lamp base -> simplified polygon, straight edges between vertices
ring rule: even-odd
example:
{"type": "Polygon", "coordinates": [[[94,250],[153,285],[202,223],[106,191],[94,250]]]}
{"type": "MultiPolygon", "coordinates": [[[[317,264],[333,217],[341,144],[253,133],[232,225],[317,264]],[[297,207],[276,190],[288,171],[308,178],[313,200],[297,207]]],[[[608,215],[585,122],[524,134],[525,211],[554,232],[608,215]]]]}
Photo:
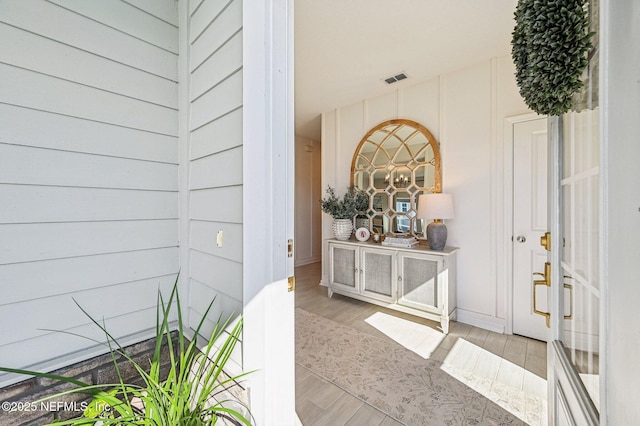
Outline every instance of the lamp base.
{"type": "Polygon", "coordinates": [[[427,241],[429,245],[432,250],[443,250],[446,244],[447,236],[447,229],[445,224],[441,222],[431,222],[427,227],[427,241]]]}

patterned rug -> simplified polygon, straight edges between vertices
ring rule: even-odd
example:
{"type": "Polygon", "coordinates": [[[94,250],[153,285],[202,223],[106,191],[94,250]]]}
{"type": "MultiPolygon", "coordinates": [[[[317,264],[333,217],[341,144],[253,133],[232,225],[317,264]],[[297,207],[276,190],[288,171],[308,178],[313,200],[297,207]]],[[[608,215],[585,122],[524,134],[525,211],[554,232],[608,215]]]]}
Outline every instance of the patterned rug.
{"type": "Polygon", "coordinates": [[[373,336],[300,309],[296,309],[296,356],[299,364],[406,425],[522,425],[526,424],[493,402],[441,370],[441,363],[423,358],[399,345],[393,344],[373,336]]]}

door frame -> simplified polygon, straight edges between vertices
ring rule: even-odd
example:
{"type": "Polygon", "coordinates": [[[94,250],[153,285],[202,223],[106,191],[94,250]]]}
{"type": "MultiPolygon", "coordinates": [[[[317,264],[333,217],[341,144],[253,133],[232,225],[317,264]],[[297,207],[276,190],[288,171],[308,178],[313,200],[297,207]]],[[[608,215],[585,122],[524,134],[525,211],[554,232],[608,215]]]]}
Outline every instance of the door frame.
{"type": "Polygon", "coordinates": [[[514,302],[513,297],[513,227],[513,183],[514,173],[513,168],[514,142],[514,126],[519,123],[536,120],[536,119],[547,118],[536,113],[530,113],[522,114],[506,117],[504,121],[504,137],[503,168],[504,172],[502,184],[503,201],[502,216],[502,227],[499,232],[499,239],[502,243],[497,245],[499,252],[497,257],[505,259],[499,271],[499,276],[504,290],[505,334],[513,334],[513,306],[514,302]]]}
{"type": "Polygon", "coordinates": [[[244,371],[253,371],[247,377],[251,412],[257,424],[296,424],[295,402],[294,293],[287,290],[288,278],[293,276],[294,258],[288,247],[288,241],[294,239],[294,135],[293,0],[268,0],[257,2],[243,0],[243,266],[243,309],[244,323],[242,353],[244,371]]]}

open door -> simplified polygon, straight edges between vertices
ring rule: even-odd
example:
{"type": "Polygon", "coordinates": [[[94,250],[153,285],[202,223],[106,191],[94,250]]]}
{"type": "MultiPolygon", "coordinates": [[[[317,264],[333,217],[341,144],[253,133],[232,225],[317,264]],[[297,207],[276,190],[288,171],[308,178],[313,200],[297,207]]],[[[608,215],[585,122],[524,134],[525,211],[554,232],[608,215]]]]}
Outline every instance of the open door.
{"type": "Polygon", "coordinates": [[[244,303],[243,364],[244,371],[253,371],[247,378],[251,410],[257,425],[296,424],[295,404],[294,297],[289,285],[293,283],[294,259],[293,255],[294,213],[293,207],[294,181],[293,17],[293,0],[264,0],[243,3],[243,252],[243,299],[244,303]]]}
{"type": "Polygon", "coordinates": [[[605,331],[600,328],[602,290],[600,273],[601,233],[600,213],[603,202],[600,150],[599,66],[598,25],[596,13],[590,27],[597,35],[593,37],[594,47],[589,53],[589,64],[583,77],[584,89],[574,97],[572,110],[560,117],[551,117],[549,130],[550,140],[550,233],[545,241],[549,254],[549,261],[543,277],[551,292],[550,324],[551,340],[548,346],[549,425],[599,425],[601,369],[600,354],[601,336],[605,331]]]}

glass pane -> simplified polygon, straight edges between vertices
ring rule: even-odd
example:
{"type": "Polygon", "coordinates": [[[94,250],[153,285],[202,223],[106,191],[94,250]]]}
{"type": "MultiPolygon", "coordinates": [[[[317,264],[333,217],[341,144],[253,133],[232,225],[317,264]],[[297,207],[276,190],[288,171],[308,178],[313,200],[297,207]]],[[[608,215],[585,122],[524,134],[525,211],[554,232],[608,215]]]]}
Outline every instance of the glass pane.
{"type": "Polygon", "coordinates": [[[354,185],[359,188],[363,189],[367,189],[370,185],[369,179],[370,179],[369,173],[365,171],[358,171],[354,173],[354,185]]]}
{"type": "Polygon", "coordinates": [[[373,161],[373,165],[377,167],[383,167],[387,165],[390,161],[390,157],[389,156],[384,149],[379,149],[376,153],[373,161]]]}
{"type": "Polygon", "coordinates": [[[389,195],[386,193],[377,193],[373,196],[372,203],[372,209],[376,212],[384,213],[388,211],[389,207],[389,195]]]}
{"type": "Polygon", "coordinates": [[[392,232],[397,233],[407,233],[411,231],[411,223],[410,218],[406,215],[397,215],[392,218],[392,232]]]}
{"type": "MultiPolygon", "coordinates": [[[[597,98],[589,94],[595,87],[588,87],[577,98],[574,103],[577,110],[564,115],[563,152],[564,158],[563,165],[561,222],[563,229],[562,269],[564,282],[564,311],[556,314],[564,316],[563,344],[567,353],[595,406],[599,408],[599,305],[600,296],[599,273],[599,206],[600,202],[599,179],[599,111],[597,105],[597,98]]],[[[592,68],[589,77],[590,82],[597,81],[592,68]]]]}
{"type": "Polygon", "coordinates": [[[376,215],[372,217],[371,226],[373,227],[371,228],[372,232],[382,234],[386,234],[389,230],[389,221],[388,216],[380,215],[376,215]]]}

